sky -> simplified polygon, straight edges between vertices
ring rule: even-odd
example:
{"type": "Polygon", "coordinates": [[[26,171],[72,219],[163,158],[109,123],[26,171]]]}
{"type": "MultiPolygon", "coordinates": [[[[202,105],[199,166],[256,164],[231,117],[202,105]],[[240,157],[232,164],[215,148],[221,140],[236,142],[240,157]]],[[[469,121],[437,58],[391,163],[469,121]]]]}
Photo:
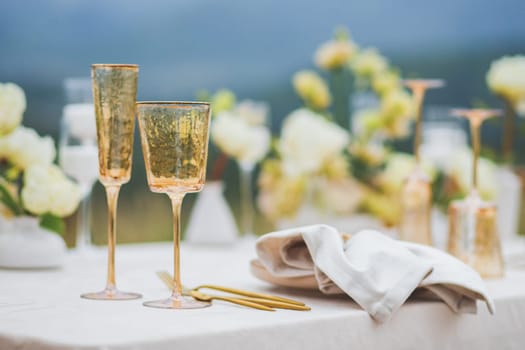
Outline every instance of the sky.
{"type": "Polygon", "coordinates": [[[464,0],[418,1],[414,0],[324,1],[295,0],[237,1],[192,0],[112,1],[90,0],[0,1],[0,81],[14,81],[25,89],[30,102],[25,120],[47,132],[55,132],[63,103],[62,81],[68,76],[88,76],[91,63],[137,63],[141,66],[138,99],[192,99],[199,89],[232,88],[239,96],[270,100],[278,119],[297,106],[289,79],[296,70],[313,67],[312,57],[316,47],[329,38],[337,26],[344,25],[349,29],[355,41],[362,46],[376,46],[408,75],[427,76],[432,75],[450,80],[448,89],[436,95],[436,103],[469,103],[473,98],[489,96],[484,84],[484,75],[491,60],[507,53],[525,52],[525,2],[517,0],[488,1],[464,0]]]}

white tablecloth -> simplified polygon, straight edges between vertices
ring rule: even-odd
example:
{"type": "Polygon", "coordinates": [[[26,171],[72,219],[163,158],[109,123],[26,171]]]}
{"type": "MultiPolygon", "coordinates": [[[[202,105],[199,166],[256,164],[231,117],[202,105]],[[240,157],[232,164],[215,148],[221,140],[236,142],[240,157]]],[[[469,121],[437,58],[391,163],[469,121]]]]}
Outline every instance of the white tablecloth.
{"type": "MultiPolygon", "coordinates": [[[[198,310],[169,310],[142,307],[143,300],[127,301],[95,301],[80,299],[79,294],[100,289],[104,286],[106,257],[103,248],[89,255],[79,256],[71,252],[63,269],[35,271],[0,270],[0,349],[98,349],[102,350],[125,349],[135,350],[186,349],[362,349],[525,349],[525,270],[509,269],[504,279],[487,282],[496,303],[496,314],[492,317],[483,305],[479,305],[479,315],[456,315],[442,303],[413,301],[405,305],[386,324],[377,324],[349,299],[342,297],[328,297],[316,292],[295,291],[271,286],[257,280],[249,274],[249,260],[254,256],[253,242],[227,248],[210,248],[183,246],[182,261],[183,281],[188,287],[206,282],[258,291],[274,293],[302,300],[313,308],[310,312],[285,311],[265,312],[217,302],[212,307],[198,310]]],[[[146,300],[168,297],[168,292],[155,275],[156,270],[170,270],[172,255],[171,244],[149,244],[117,247],[117,283],[122,290],[141,292],[146,300]]]]}

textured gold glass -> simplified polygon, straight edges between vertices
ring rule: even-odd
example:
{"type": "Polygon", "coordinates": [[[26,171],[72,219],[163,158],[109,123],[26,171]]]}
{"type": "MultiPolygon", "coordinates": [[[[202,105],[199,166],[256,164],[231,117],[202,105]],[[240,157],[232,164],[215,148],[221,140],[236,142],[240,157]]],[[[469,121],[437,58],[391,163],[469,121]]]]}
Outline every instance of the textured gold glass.
{"type": "Polygon", "coordinates": [[[142,147],[146,168],[148,184],[152,192],[166,193],[172,202],[173,216],[174,258],[174,287],[171,297],[161,300],[147,302],[143,305],[150,307],[174,309],[189,309],[207,307],[210,303],[195,300],[191,297],[183,295],[180,273],[180,212],[183,199],[186,193],[200,191],[204,185],[208,150],[210,114],[210,107],[208,103],[192,102],[137,102],[137,111],[142,147]]]}
{"type": "Polygon", "coordinates": [[[433,88],[438,88],[444,86],[444,81],[435,79],[416,79],[412,80],[405,80],[404,83],[412,92],[414,102],[416,122],[415,126],[414,147],[414,154],[416,161],[416,167],[408,177],[404,180],[400,195],[401,215],[400,223],[398,228],[399,232],[399,237],[403,240],[410,241],[423,244],[432,245],[431,219],[432,201],[432,189],[430,179],[426,176],[421,167],[420,152],[423,109],[423,104],[426,90],[433,88]]]}
{"type": "Polygon", "coordinates": [[[487,278],[501,277],[504,273],[504,268],[497,226],[497,209],[495,204],[481,199],[477,190],[478,176],[477,166],[480,148],[480,128],[483,121],[489,117],[501,115],[501,111],[484,109],[458,109],[451,111],[453,115],[467,118],[470,126],[473,148],[473,160],[472,183],[470,192],[465,199],[452,202],[449,207],[449,233],[447,247],[448,252],[457,257],[478,271],[482,277],[487,278]]]}
{"type": "Polygon", "coordinates": [[[96,119],[100,181],[105,186],[108,208],[108,267],[106,288],[100,292],[83,294],[82,298],[101,300],[124,300],[141,298],[140,294],[119,291],[116,287],[115,270],[115,251],[117,224],[116,220],[118,195],[122,184],[126,183],[130,180],[131,174],[134,124],[138,71],[138,65],[110,64],[94,64],[92,68],[92,74],[93,94],[96,119]]]}

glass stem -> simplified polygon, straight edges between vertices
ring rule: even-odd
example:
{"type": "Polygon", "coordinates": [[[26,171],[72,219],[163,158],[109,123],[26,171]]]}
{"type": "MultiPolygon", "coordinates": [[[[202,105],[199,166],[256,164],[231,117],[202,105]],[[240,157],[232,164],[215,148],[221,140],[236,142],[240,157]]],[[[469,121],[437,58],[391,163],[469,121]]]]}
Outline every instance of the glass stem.
{"type": "Polygon", "coordinates": [[[83,184],[81,188],[83,196],[82,200],[80,204],[79,214],[77,220],[77,230],[76,245],[78,250],[84,250],[91,247],[92,242],[91,239],[90,225],[91,199],[91,188],[89,185],[83,184]]]}
{"type": "Polygon", "coordinates": [[[108,207],[108,261],[107,282],[106,289],[111,290],[116,289],[115,272],[115,248],[116,242],[117,222],[116,218],[117,212],[117,203],[121,184],[113,185],[105,185],[108,207]]]}
{"type": "Polygon", "coordinates": [[[416,113],[415,130],[414,143],[413,148],[414,146],[414,152],[416,163],[419,164],[420,160],[420,152],[419,152],[422,136],[422,129],[423,107],[423,103],[425,92],[425,88],[415,88],[413,91],[414,101],[415,99],[416,113]]]}
{"type": "Polygon", "coordinates": [[[254,167],[254,163],[243,162],[239,162],[240,176],[241,187],[240,189],[241,203],[240,201],[241,211],[241,233],[245,235],[253,233],[253,211],[252,180],[252,175],[254,167]]]}
{"type": "Polygon", "coordinates": [[[169,192],[168,195],[170,198],[172,204],[173,218],[173,240],[174,262],[173,271],[174,285],[172,297],[177,298],[182,295],[182,287],[180,273],[180,256],[181,224],[180,218],[182,202],[185,194],[177,192],[169,192]]]}
{"type": "Polygon", "coordinates": [[[478,186],[478,169],[477,167],[480,149],[480,121],[473,119],[475,120],[471,120],[470,126],[471,130],[473,149],[473,168],[472,189],[477,192],[478,186]]]}

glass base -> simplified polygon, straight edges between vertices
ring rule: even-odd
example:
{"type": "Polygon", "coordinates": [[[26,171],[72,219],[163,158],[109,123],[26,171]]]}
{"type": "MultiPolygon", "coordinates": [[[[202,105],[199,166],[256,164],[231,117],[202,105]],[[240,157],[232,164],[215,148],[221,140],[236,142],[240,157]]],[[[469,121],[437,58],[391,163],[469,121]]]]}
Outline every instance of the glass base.
{"type": "Polygon", "coordinates": [[[144,301],[143,306],[155,308],[174,309],[194,309],[203,308],[211,306],[211,302],[197,301],[191,297],[185,296],[173,296],[167,299],[145,302],[144,301]]]}
{"type": "Polygon", "coordinates": [[[128,292],[123,292],[116,289],[106,289],[100,292],[96,292],[83,294],[82,293],[81,298],[93,300],[131,300],[143,298],[141,294],[128,292]]]}

